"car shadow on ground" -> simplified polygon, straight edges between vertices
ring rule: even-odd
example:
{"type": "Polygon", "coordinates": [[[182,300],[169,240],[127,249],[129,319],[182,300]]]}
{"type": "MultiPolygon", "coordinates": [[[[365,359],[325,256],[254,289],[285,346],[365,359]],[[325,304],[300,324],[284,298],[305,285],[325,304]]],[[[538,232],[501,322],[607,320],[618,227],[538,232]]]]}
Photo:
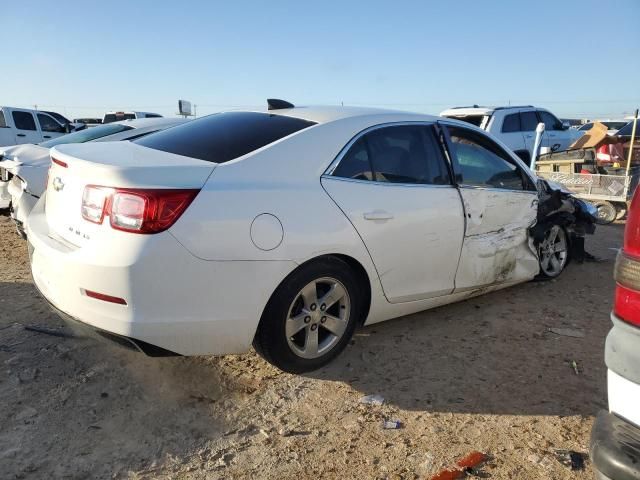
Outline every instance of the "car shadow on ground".
{"type": "Polygon", "coordinates": [[[149,468],[148,459],[192,452],[208,438],[220,436],[227,427],[224,419],[214,414],[213,409],[219,402],[242,402],[243,387],[233,378],[222,378],[218,371],[205,363],[182,357],[161,359],[149,357],[89,338],[69,337],[72,333],[38,296],[31,283],[0,282],[0,364],[4,365],[0,377],[0,424],[4,425],[0,439],[0,469],[8,475],[37,471],[51,472],[51,478],[60,478],[73,471],[75,478],[104,478],[119,470],[149,468]],[[43,327],[43,332],[27,330],[25,326],[43,327]],[[112,463],[104,464],[105,457],[113,459],[112,463]],[[59,458],[59,463],[51,464],[51,458],[59,458]]]}
{"type": "Polygon", "coordinates": [[[611,258],[603,263],[571,264],[558,280],[551,282],[528,283],[458,303],[359,329],[346,352],[322,370],[309,374],[312,378],[345,382],[364,394],[381,394],[387,402],[405,409],[445,412],[525,415],[592,415],[606,406],[606,369],[603,362],[604,339],[610,326],[609,315],[613,286],[610,280],[611,258]],[[563,328],[580,337],[563,336],[550,332],[549,328],[563,328]],[[593,279],[593,283],[584,282],[587,277],[593,279]]]}

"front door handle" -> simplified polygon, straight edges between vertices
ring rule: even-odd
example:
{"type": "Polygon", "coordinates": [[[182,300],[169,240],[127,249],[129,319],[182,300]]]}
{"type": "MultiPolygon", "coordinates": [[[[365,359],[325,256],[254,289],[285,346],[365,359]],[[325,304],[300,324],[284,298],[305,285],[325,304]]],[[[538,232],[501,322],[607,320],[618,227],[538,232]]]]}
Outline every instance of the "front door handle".
{"type": "Polygon", "coordinates": [[[363,215],[365,220],[389,220],[394,218],[393,214],[389,212],[384,211],[380,210],[374,210],[376,211],[368,212],[364,213],[363,215]]]}
{"type": "Polygon", "coordinates": [[[534,136],[532,134],[528,134],[527,133],[526,138],[531,138],[534,136]]]}
{"type": "Polygon", "coordinates": [[[20,133],[19,133],[15,136],[21,137],[25,137],[27,135],[20,133]]]}
{"type": "Polygon", "coordinates": [[[48,135],[43,135],[43,138],[49,139],[52,137],[48,135]]]}

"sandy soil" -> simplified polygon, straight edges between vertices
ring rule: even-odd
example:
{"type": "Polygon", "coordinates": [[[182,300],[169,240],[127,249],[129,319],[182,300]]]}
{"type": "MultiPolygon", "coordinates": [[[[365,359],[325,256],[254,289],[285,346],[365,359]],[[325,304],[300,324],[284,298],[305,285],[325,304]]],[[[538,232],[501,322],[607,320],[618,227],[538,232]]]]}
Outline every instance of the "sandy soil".
{"type": "Polygon", "coordinates": [[[589,434],[595,413],[606,406],[605,370],[602,353],[613,289],[612,272],[615,249],[621,244],[623,225],[601,227],[588,241],[588,250],[606,260],[601,263],[572,264],[557,281],[527,284],[460,303],[361,329],[348,349],[328,367],[308,375],[295,376],[279,372],[252,353],[243,356],[151,359],[93,339],[56,337],[23,329],[29,325],[66,329],[35,292],[29,274],[26,244],[17,236],[7,216],[0,216],[0,477],[5,478],[154,478],[203,479],[428,478],[475,449],[492,455],[482,471],[491,479],[591,479],[590,462],[583,471],[572,471],[554,458],[556,448],[588,452],[589,434]],[[586,335],[581,339],[549,333],[551,326],[578,329],[586,335]],[[360,397],[379,393],[385,400],[382,406],[359,404],[360,397]],[[401,420],[402,429],[382,430],[383,419],[401,420]],[[577,361],[579,375],[570,365],[577,361]]]}

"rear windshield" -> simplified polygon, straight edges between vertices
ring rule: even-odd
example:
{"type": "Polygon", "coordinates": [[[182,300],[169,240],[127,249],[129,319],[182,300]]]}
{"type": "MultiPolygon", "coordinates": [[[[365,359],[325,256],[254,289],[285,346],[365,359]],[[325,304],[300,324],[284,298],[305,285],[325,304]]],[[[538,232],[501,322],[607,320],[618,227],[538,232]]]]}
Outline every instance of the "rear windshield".
{"type": "Polygon", "coordinates": [[[40,143],[41,146],[48,148],[58,145],[76,143],[83,143],[132,129],[132,127],[130,126],[119,124],[112,124],[108,125],[102,125],[58,137],[57,138],[40,143]]]}
{"type": "MultiPolygon", "coordinates": [[[[633,127],[634,121],[631,121],[619,130],[618,131],[616,135],[621,136],[631,136],[633,127]]],[[[636,135],[637,137],[640,133],[640,119],[636,128],[636,135]]]]}
{"type": "Polygon", "coordinates": [[[235,159],[303,129],[310,127],[316,123],[301,119],[265,113],[249,112],[226,112],[207,116],[145,137],[134,142],[149,148],[216,163],[222,163],[235,159]]]}

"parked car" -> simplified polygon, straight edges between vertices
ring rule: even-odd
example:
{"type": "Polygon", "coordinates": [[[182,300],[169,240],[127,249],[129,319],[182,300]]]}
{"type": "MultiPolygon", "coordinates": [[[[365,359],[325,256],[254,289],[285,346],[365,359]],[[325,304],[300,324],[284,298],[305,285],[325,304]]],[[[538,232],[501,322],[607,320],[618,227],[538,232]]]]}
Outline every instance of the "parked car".
{"type": "Polygon", "coordinates": [[[125,112],[121,111],[113,111],[105,113],[102,123],[105,124],[114,122],[118,121],[127,120],[147,118],[160,118],[163,116],[157,113],[145,112],[129,111],[125,112]]]}
{"type": "Polygon", "coordinates": [[[506,146],[470,123],[425,115],[372,109],[333,107],[296,108],[284,101],[272,102],[269,112],[238,111],[215,114],[130,142],[55,146],[51,151],[52,163],[45,194],[30,213],[27,228],[34,284],[64,319],[150,355],[228,354],[246,352],[252,344],[263,357],[286,372],[304,372],[321,367],[342,351],[358,325],[371,324],[471,297],[535,278],[542,263],[561,269],[568,260],[565,229],[538,232],[543,241],[536,247],[528,232],[538,216],[540,199],[535,176],[506,146]]]}
{"type": "MultiPolygon", "coordinates": [[[[598,121],[608,127],[608,135],[615,135],[619,129],[626,125],[629,122],[624,120],[622,121],[598,121]]],[[[581,126],[578,130],[579,131],[587,132],[593,128],[594,122],[590,122],[581,126]]]]}
{"type": "Polygon", "coordinates": [[[614,275],[616,283],[615,298],[611,319],[614,324],[607,337],[605,347],[605,360],[608,370],[608,390],[609,410],[600,412],[597,417],[592,430],[590,454],[598,480],[619,480],[640,478],[640,195],[636,189],[629,211],[625,230],[623,247],[616,261],[614,275]]]}
{"type": "Polygon", "coordinates": [[[561,122],[557,117],[547,110],[529,105],[523,106],[493,107],[480,107],[475,105],[471,107],[457,107],[442,111],[440,115],[449,118],[453,118],[471,123],[487,131],[500,140],[512,150],[529,166],[531,159],[531,153],[536,134],[535,130],[538,123],[545,123],[545,129],[541,145],[553,151],[565,150],[584,133],[569,128],[569,124],[561,122]]]}
{"type": "Polygon", "coordinates": [[[24,230],[23,226],[29,213],[46,188],[46,178],[50,163],[49,149],[57,145],[77,143],[131,140],[161,130],[184,123],[185,119],[177,118],[151,118],[112,123],[106,125],[76,132],[35,145],[22,145],[4,148],[0,148],[0,199],[4,198],[10,202],[11,211],[11,216],[15,220],[18,232],[24,237],[24,230]]]}
{"type": "Polygon", "coordinates": [[[28,143],[38,143],[48,139],[52,139],[75,130],[76,126],[70,123],[61,123],[49,112],[1,106],[0,109],[0,146],[7,146],[28,143]]]}

